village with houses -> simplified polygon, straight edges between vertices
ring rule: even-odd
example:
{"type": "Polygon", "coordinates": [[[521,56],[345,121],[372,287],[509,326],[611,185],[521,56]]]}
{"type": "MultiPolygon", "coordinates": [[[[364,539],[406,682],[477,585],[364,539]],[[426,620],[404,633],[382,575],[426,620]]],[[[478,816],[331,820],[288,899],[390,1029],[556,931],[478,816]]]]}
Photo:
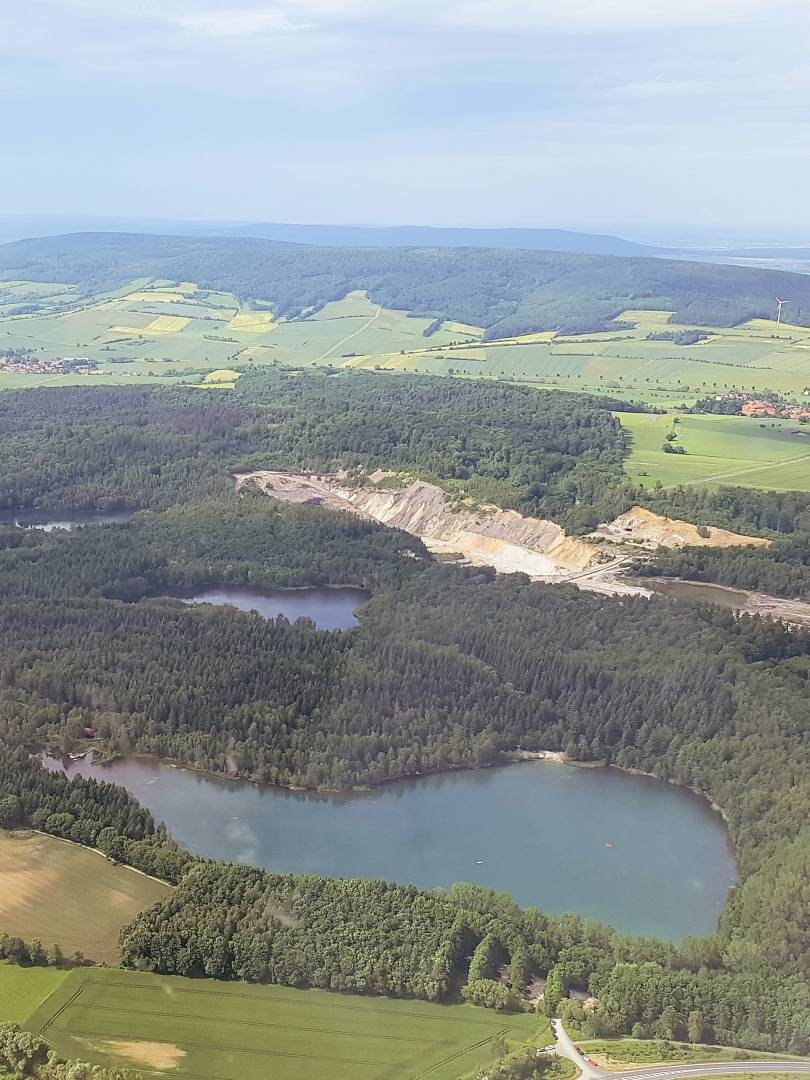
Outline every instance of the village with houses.
{"type": "MultiPolygon", "coordinates": [[[[695,411],[717,413],[725,415],[735,415],[758,419],[786,419],[804,423],[810,422],[810,401],[805,405],[792,403],[775,394],[767,393],[755,395],[736,390],[699,401],[695,407],[695,411]]],[[[805,387],[802,392],[804,397],[810,399],[810,387],[805,387]]]]}
{"type": "Polygon", "coordinates": [[[13,349],[0,354],[0,373],[9,374],[37,374],[50,375],[73,374],[90,374],[99,371],[99,362],[86,357],[76,357],[72,356],[49,358],[37,355],[34,351],[26,349],[13,349]]]}

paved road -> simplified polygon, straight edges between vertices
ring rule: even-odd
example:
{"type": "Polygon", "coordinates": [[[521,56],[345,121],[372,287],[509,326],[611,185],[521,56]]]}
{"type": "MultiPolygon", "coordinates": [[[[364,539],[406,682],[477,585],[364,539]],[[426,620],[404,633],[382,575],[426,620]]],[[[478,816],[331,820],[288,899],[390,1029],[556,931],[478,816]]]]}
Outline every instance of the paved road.
{"type": "Polygon", "coordinates": [[[581,1072],[585,1080],[594,1080],[599,1077],[610,1075],[606,1070],[590,1065],[588,1061],[582,1054],[578,1052],[573,1042],[566,1032],[561,1020],[555,1019],[551,1021],[555,1037],[558,1054],[571,1060],[581,1072]]]}
{"type": "Polygon", "coordinates": [[[677,1065],[616,1073],[601,1071],[603,1075],[620,1076],[625,1080],[654,1080],[683,1080],[706,1076],[723,1076],[738,1073],[793,1073],[810,1075],[810,1062],[784,1061],[756,1061],[708,1064],[699,1064],[677,1065]]]}
{"type": "Polygon", "coordinates": [[[793,1073],[810,1075],[810,1061],[782,1061],[778,1060],[737,1062],[710,1064],[688,1064],[631,1069],[619,1072],[590,1065],[587,1059],[578,1051],[559,1020],[553,1020],[552,1025],[556,1039],[557,1052],[572,1061],[581,1071],[584,1080],[669,1080],[685,1080],[707,1076],[724,1076],[743,1073],[793,1073]]]}

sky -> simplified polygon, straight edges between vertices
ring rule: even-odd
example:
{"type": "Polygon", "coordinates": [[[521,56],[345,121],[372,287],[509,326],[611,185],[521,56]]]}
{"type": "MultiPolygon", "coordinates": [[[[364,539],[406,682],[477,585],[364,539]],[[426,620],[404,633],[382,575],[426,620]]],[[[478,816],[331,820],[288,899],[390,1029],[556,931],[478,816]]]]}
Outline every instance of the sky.
{"type": "Polygon", "coordinates": [[[276,0],[0,0],[0,99],[3,103],[0,160],[0,215],[66,213],[232,221],[566,227],[618,232],[645,240],[736,235],[800,243],[810,242],[810,60],[810,0],[276,0]]]}

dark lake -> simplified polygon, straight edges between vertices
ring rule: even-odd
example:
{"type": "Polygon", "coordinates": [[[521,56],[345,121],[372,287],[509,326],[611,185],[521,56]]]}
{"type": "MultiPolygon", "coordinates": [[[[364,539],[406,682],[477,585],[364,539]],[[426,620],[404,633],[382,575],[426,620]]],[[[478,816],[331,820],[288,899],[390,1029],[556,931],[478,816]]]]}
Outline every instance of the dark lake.
{"type": "Polygon", "coordinates": [[[714,584],[671,579],[653,578],[638,578],[638,583],[659,593],[704,604],[714,604],[735,609],[744,608],[749,599],[745,592],[714,584]]]}
{"type": "Polygon", "coordinates": [[[67,531],[80,527],[92,525],[104,525],[128,522],[133,516],[135,511],[106,511],[84,512],[66,510],[53,512],[42,510],[2,510],[0,514],[0,525],[14,525],[21,528],[35,528],[48,532],[58,529],[67,531]]]}
{"type": "MultiPolygon", "coordinates": [[[[611,769],[583,769],[547,762],[528,762],[500,768],[433,775],[342,797],[329,797],[212,778],[146,759],[129,759],[100,767],[87,758],[67,765],[67,772],[121,783],[137,796],[185,847],[201,855],[253,864],[279,871],[379,878],[431,888],[467,880],[510,893],[522,905],[535,905],[553,914],[574,910],[627,932],[673,939],[711,934],[737,872],[724,823],[702,798],[665,783],[611,769]]],[[[46,759],[49,767],[62,769],[62,762],[46,759]]]]}
{"type": "Polygon", "coordinates": [[[255,611],[267,619],[283,615],[291,622],[302,617],[310,618],[319,629],[330,630],[347,629],[357,625],[355,610],[370,599],[370,594],[364,590],[348,587],[315,587],[262,591],[240,586],[222,586],[200,592],[190,597],[183,597],[183,602],[190,604],[210,603],[218,606],[229,605],[244,611],[255,611]]]}

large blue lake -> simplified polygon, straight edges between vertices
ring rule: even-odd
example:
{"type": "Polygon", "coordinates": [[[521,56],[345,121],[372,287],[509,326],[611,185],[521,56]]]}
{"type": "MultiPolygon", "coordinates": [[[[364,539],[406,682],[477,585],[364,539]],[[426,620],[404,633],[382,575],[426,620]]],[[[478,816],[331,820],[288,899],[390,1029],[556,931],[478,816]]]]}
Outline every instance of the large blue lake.
{"type": "Polygon", "coordinates": [[[328,797],[211,778],[150,760],[130,759],[99,767],[87,758],[67,766],[68,772],[118,782],[133,792],[184,846],[201,855],[247,862],[280,871],[381,878],[430,888],[467,880],[510,893],[522,905],[534,905],[554,914],[573,910],[632,933],[674,939],[711,933],[737,872],[723,821],[701,798],[668,784],[610,769],[581,769],[550,762],[528,762],[501,768],[429,776],[348,796],[328,797]]]}

